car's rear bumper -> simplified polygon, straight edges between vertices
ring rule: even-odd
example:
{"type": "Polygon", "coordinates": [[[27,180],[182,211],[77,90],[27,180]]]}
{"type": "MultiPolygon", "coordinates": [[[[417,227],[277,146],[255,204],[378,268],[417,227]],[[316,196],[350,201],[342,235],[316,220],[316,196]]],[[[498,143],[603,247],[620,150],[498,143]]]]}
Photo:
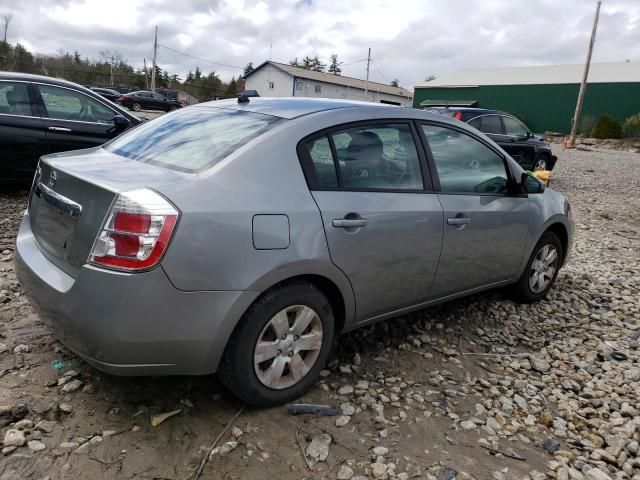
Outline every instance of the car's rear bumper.
{"type": "Polygon", "coordinates": [[[25,215],[18,235],[16,253],[16,270],[18,278],[33,307],[62,343],[100,370],[119,375],[207,374],[215,371],[228,338],[240,317],[257,296],[257,292],[219,291],[186,292],[175,289],[161,267],[145,273],[130,274],[108,271],[85,265],[76,278],[69,276],[46,258],[32,233],[27,215],[25,215]]]}

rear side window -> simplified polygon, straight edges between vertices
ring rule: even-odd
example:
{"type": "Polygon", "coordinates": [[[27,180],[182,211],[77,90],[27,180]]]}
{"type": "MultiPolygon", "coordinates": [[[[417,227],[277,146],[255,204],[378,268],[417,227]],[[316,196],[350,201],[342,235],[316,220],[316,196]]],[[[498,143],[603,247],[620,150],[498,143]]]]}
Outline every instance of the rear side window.
{"type": "Polygon", "coordinates": [[[0,82],[0,113],[5,114],[28,116],[32,116],[34,112],[33,112],[28,90],[28,84],[21,82],[0,82]]]}
{"type": "Polygon", "coordinates": [[[116,138],[104,148],[109,151],[124,157],[161,166],[172,169],[189,173],[194,173],[214,165],[244,144],[265,132],[281,119],[277,117],[248,112],[202,107],[193,107],[180,110],[143,124],[116,138]]]}
{"type": "Polygon", "coordinates": [[[429,145],[437,171],[442,192],[452,193],[499,194],[507,192],[508,180],[506,169],[503,159],[492,150],[477,140],[459,131],[443,127],[428,125],[422,126],[429,145]]]}
{"type": "Polygon", "coordinates": [[[417,151],[410,128],[408,124],[377,124],[368,126],[357,127],[333,132],[308,142],[307,147],[320,188],[331,189],[339,188],[352,189],[400,190],[420,190],[424,188],[420,163],[417,151]],[[337,158],[334,158],[330,141],[334,145],[337,158]]]}
{"type": "Polygon", "coordinates": [[[482,132],[490,134],[502,134],[502,125],[499,116],[495,115],[489,115],[481,117],[482,126],[481,129],[482,132]]]}

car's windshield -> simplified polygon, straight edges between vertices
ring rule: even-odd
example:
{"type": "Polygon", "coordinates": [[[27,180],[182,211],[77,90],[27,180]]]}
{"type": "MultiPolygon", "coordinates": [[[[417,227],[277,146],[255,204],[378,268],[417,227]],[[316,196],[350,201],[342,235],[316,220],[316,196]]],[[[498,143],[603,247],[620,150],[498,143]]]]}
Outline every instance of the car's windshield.
{"type": "Polygon", "coordinates": [[[212,166],[227,156],[235,149],[263,133],[281,118],[248,112],[206,107],[193,107],[180,110],[140,126],[117,138],[106,146],[106,150],[125,157],[166,167],[184,172],[193,173],[212,166]]]}

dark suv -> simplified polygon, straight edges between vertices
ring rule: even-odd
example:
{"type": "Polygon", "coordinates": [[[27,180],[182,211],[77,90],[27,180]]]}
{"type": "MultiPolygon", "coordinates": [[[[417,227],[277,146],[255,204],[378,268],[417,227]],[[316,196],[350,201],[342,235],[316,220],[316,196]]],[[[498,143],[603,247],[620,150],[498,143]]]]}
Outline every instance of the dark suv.
{"type": "Polygon", "coordinates": [[[536,170],[552,170],[558,158],[552,154],[550,145],[544,141],[544,137],[534,135],[526,125],[512,115],[501,111],[476,108],[442,107],[432,107],[427,110],[445,115],[467,123],[482,132],[494,141],[525,169],[536,170]]]}
{"type": "Polygon", "coordinates": [[[122,95],[118,100],[118,103],[136,112],[142,109],[149,110],[162,110],[168,112],[182,107],[182,104],[176,100],[171,100],[157,93],[149,91],[137,91],[122,95]]]}

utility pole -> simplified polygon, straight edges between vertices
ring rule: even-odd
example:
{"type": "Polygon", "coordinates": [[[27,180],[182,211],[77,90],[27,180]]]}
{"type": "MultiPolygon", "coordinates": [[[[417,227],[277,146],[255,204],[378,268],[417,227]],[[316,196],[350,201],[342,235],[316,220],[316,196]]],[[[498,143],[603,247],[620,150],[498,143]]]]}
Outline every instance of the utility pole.
{"type": "Polygon", "coordinates": [[[113,54],[110,58],[110,86],[113,86],[113,64],[114,58],[113,54]]]}
{"type": "Polygon", "coordinates": [[[153,50],[152,70],[151,75],[151,91],[155,92],[156,84],[156,69],[157,51],[158,43],[157,39],[158,33],[158,25],[155,28],[155,34],[153,50]]]}
{"type": "Polygon", "coordinates": [[[587,56],[577,102],[568,146],[572,149],[575,145],[575,139],[582,108],[590,65],[595,38],[596,34],[600,8],[601,4],[601,0],[598,0],[596,10],[594,21],[589,44],[587,56]]]}
{"type": "Polygon", "coordinates": [[[369,74],[371,57],[371,48],[369,48],[368,51],[367,66],[366,71],[366,75],[364,100],[367,101],[368,89],[369,74]]]}
{"type": "Polygon", "coordinates": [[[144,69],[144,75],[145,85],[145,89],[147,89],[149,88],[148,81],[148,73],[146,63],[146,58],[143,59],[144,69]]]}

